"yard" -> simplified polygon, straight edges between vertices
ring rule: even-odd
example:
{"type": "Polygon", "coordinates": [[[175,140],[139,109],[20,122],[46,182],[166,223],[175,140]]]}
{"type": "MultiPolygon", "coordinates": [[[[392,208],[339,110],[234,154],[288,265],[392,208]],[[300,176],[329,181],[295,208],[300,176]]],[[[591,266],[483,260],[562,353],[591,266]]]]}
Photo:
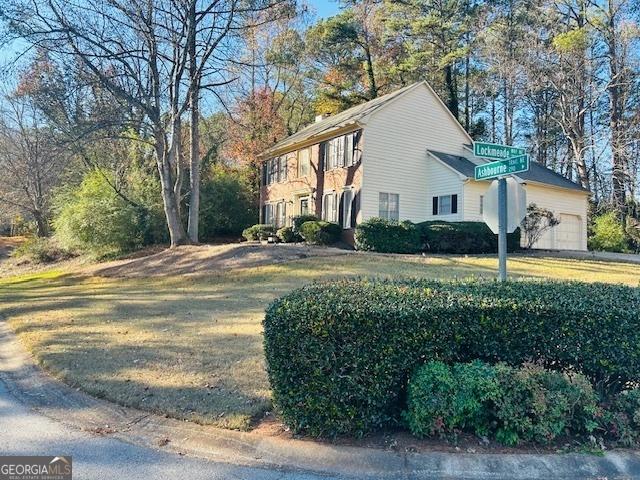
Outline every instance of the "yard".
{"type": "MultiPolygon", "coordinates": [[[[342,276],[370,276],[389,277],[412,276],[444,278],[494,275],[498,264],[494,257],[461,257],[384,256],[368,254],[345,254],[304,258],[273,264],[227,269],[212,268],[194,275],[157,275],[107,276],[99,271],[47,271],[0,279],[0,313],[42,365],[56,376],[95,395],[120,403],[176,417],[236,429],[249,429],[270,407],[270,392],[263,361],[261,323],[265,307],[276,297],[306,282],[342,276]]],[[[545,257],[514,256],[509,263],[510,275],[624,283],[638,287],[640,276],[640,265],[545,257]]]]}

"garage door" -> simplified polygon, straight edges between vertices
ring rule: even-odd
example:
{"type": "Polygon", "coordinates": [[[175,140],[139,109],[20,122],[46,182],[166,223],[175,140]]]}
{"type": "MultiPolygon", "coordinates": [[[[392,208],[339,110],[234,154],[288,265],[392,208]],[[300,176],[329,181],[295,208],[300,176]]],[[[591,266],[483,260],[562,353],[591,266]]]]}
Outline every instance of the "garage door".
{"type": "Polygon", "coordinates": [[[567,214],[559,214],[560,224],[555,229],[555,248],[561,250],[582,250],[582,222],[579,216],[567,214]]]}

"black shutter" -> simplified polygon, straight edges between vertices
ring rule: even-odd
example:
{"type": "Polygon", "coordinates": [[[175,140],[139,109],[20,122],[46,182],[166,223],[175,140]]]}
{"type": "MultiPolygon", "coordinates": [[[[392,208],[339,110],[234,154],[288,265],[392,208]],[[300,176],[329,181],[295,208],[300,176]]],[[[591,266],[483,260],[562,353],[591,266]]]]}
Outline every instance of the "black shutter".
{"type": "Polygon", "coordinates": [[[355,228],[356,226],[356,219],[360,209],[360,192],[358,191],[354,196],[352,200],[351,211],[351,228],[355,228]]]}
{"type": "Polygon", "coordinates": [[[436,196],[435,195],[432,199],[432,215],[438,215],[438,197],[436,196]]]}
{"type": "Polygon", "coordinates": [[[453,214],[457,214],[458,210],[458,196],[459,195],[455,194],[451,196],[451,213],[453,214]]]}
{"type": "Polygon", "coordinates": [[[354,165],[361,161],[361,146],[360,146],[362,134],[362,130],[358,130],[352,135],[354,136],[353,141],[353,163],[354,165]]]}
{"type": "Polygon", "coordinates": [[[326,148],[327,142],[321,142],[319,148],[319,164],[318,171],[326,171],[326,160],[325,156],[326,152],[326,148]]]}

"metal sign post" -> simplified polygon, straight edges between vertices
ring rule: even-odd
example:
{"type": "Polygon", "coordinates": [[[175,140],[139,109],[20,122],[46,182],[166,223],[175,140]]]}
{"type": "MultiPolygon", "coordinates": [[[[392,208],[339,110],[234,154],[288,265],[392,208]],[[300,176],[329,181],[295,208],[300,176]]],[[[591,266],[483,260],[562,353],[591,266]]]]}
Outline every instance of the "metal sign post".
{"type": "MultiPolygon", "coordinates": [[[[497,178],[498,244],[499,273],[498,278],[501,282],[507,280],[507,234],[510,229],[515,230],[517,224],[509,216],[507,176],[529,170],[529,158],[524,149],[505,145],[494,144],[483,142],[474,142],[474,153],[477,157],[490,159],[495,161],[478,165],[475,168],[474,176],[476,181],[497,178]],[[509,227],[510,223],[515,225],[509,227]]],[[[524,210],[516,199],[510,216],[518,216],[517,223],[519,223],[524,216],[524,210]]],[[[495,233],[495,216],[492,222],[485,217],[485,221],[495,233]]],[[[514,194],[514,199],[523,198],[518,196],[514,194]]],[[[495,215],[495,209],[491,214],[495,215]]]]}
{"type": "Polygon", "coordinates": [[[499,281],[506,281],[507,277],[507,221],[508,217],[507,192],[507,181],[505,177],[500,177],[498,180],[498,206],[499,226],[498,245],[499,267],[499,281]]]}

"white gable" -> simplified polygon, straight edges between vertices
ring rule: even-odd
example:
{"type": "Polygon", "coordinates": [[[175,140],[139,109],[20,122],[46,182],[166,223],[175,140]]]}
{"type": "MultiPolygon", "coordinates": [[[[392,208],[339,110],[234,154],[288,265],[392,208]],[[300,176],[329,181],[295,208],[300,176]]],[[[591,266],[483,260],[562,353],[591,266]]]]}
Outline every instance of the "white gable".
{"type": "Polygon", "coordinates": [[[423,83],[390,102],[365,119],[363,163],[362,212],[364,219],[378,215],[379,192],[396,193],[400,195],[400,220],[424,221],[431,217],[431,199],[428,194],[433,191],[433,185],[440,183],[445,176],[447,180],[445,187],[456,191],[440,193],[458,193],[462,188],[462,180],[452,171],[442,170],[442,175],[434,176],[434,169],[441,170],[428,161],[428,149],[459,155],[465,154],[464,145],[470,143],[471,139],[429,87],[423,83]]]}

